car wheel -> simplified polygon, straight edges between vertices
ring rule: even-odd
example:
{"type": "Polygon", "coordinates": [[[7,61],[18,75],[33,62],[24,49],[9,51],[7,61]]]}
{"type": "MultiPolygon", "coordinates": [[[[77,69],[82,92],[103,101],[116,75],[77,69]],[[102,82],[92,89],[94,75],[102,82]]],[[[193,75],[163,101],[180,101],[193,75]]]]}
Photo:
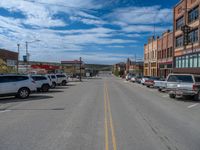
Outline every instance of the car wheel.
{"type": "Polygon", "coordinates": [[[157,89],[159,90],[157,91],[162,92],[162,89],[160,88],[157,89]]]}
{"type": "Polygon", "coordinates": [[[27,88],[23,88],[19,89],[19,90],[17,94],[17,97],[23,99],[24,99],[28,98],[30,94],[30,90],[27,88]]]}
{"type": "Polygon", "coordinates": [[[174,99],[175,97],[176,99],[176,95],[174,94],[169,94],[169,97],[174,99]]]}
{"type": "Polygon", "coordinates": [[[52,84],[52,88],[55,88],[56,87],[56,83],[54,81],[52,84]]]}
{"type": "Polygon", "coordinates": [[[200,92],[199,90],[198,94],[195,95],[194,98],[195,101],[200,101],[200,92]]]}
{"type": "Polygon", "coordinates": [[[66,86],[67,82],[66,81],[62,81],[62,86],[66,86]]]}
{"type": "Polygon", "coordinates": [[[41,89],[43,93],[44,92],[48,92],[49,90],[49,86],[45,84],[46,85],[43,85],[41,89]]]}
{"type": "Polygon", "coordinates": [[[150,86],[147,86],[147,88],[150,88],[150,86]]]}

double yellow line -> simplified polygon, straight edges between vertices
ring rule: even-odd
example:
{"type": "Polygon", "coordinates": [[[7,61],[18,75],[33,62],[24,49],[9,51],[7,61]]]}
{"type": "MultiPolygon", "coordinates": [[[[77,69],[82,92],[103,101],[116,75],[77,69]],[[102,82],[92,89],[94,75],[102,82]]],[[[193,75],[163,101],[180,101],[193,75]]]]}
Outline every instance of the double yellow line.
{"type": "Polygon", "coordinates": [[[112,144],[113,150],[117,150],[116,138],[115,133],[113,122],[111,110],[110,104],[110,100],[108,92],[107,82],[105,80],[104,85],[104,107],[105,123],[104,128],[105,126],[105,150],[109,150],[109,132],[108,130],[110,126],[111,132],[112,144]]]}

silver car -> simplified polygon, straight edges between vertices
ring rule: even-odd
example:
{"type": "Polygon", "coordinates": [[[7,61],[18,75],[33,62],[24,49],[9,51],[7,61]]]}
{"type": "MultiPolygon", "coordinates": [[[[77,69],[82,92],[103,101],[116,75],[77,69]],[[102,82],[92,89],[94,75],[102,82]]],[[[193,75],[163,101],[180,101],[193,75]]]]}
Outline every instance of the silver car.
{"type": "Polygon", "coordinates": [[[193,96],[195,100],[200,100],[200,75],[186,74],[169,74],[167,78],[167,89],[169,92],[170,99],[171,98],[175,98],[177,96],[183,96],[181,97],[188,96],[193,96]]]}

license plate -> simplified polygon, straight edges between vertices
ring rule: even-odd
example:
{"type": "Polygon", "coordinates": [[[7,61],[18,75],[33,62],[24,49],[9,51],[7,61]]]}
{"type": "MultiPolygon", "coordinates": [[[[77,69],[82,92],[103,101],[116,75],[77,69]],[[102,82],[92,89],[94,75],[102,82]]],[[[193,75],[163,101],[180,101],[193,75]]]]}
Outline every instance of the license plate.
{"type": "Polygon", "coordinates": [[[176,91],[177,96],[178,95],[182,95],[184,93],[180,91],[176,91]]]}

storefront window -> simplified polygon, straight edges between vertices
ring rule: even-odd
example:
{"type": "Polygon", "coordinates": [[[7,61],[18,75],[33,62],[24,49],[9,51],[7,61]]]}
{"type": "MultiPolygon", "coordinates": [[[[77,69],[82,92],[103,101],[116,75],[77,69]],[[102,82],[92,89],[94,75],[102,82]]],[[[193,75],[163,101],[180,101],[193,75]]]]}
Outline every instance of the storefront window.
{"type": "Polygon", "coordinates": [[[179,68],[178,61],[178,57],[176,57],[176,68],[179,68]]]}
{"type": "Polygon", "coordinates": [[[200,54],[198,54],[198,67],[200,67],[200,54]]]}
{"type": "Polygon", "coordinates": [[[179,63],[178,61],[179,67],[179,68],[183,68],[182,67],[181,57],[179,57],[179,63]]]}
{"type": "Polygon", "coordinates": [[[186,57],[184,55],[182,58],[182,68],[185,68],[186,67],[185,63],[186,61],[186,57]]]}
{"type": "Polygon", "coordinates": [[[194,56],[193,54],[193,67],[196,67],[194,68],[198,67],[198,57],[196,53],[194,56]]]}
{"type": "Polygon", "coordinates": [[[188,66],[189,60],[189,56],[186,56],[185,64],[185,68],[188,68],[189,64],[188,66]]]}
{"type": "Polygon", "coordinates": [[[191,56],[193,55],[189,56],[189,68],[193,68],[193,56],[191,56]]]}

